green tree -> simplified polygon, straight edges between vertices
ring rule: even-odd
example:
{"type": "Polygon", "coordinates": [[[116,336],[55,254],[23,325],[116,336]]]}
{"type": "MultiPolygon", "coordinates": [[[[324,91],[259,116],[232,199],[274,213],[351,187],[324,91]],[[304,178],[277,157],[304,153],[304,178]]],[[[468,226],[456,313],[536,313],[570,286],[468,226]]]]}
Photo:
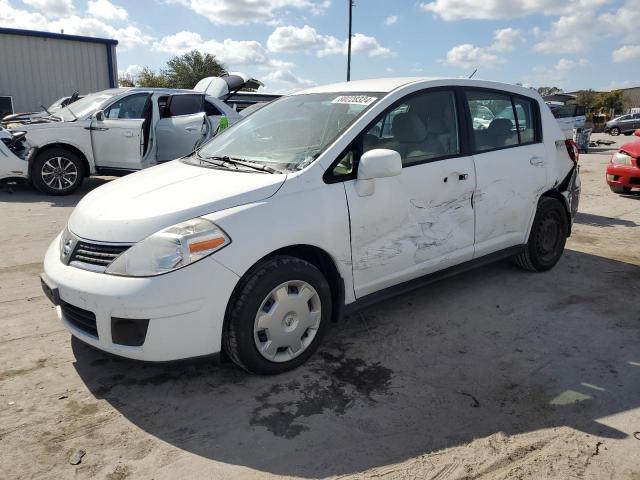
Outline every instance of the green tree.
{"type": "Polygon", "coordinates": [[[134,80],[131,76],[127,74],[124,74],[119,77],[118,82],[119,87],[135,87],[135,83],[134,80]]]}
{"type": "Polygon", "coordinates": [[[192,89],[202,78],[214,76],[215,77],[221,76],[227,74],[226,66],[218,61],[214,55],[193,50],[182,55],[171,58],[167,63],[167,69],[162,73],[166,76],[171,87],[178,88],[192,89]]]}
{"type": "Polygon", "coordinates": [[[172,87],[169,79],[165,72],[162,71],[156,72],[149,67],[144,67],[137,76],[135,83],[136,86],[141,87],[149,87],[153,88],[172,87]]]}
{"type": "Polygon", "coordinates": [[[553,86],[554,87],[539,87],[537,90],[540,95],[543,96],[551,95],[559,93],[563,93],[563,91],[561,88],[553,86]]]}
{"type": "Polygon", "coordinates": [[[586,90],[582,90],[577,93],[576,98],[576,103],[581,106],[588,108],[597,107],[599,99],[598,98],[599,94],[592,89],[588,89],[586,90]]]}
{"type": "Polygon", "coordinates": [[[615,113],[622,112],[624,107],[624,92],[620,90],[614,90],[610,92],[604,92],[598,95],[598,105],[596,106],[606,109],[607,111],[613,109],[615,113]]]}

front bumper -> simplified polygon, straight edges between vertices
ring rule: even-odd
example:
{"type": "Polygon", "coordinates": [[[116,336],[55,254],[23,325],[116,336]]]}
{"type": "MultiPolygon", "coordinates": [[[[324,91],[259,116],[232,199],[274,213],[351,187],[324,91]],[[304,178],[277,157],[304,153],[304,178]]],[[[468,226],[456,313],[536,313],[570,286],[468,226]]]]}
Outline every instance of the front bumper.
{"type": "Polygon", "coordinates": [[[189,266],[164,275],[146,278],[121,277],[87,271],[63,264],[59,257],[59,236],[49,247],[44,260],[43,290],[56,306],[57,315],[67,329],[77,338],[99,349],[116,355],[144,361],[169,361],[220,353],[223,322],[228,301],[239,277],[210,256],[189,266]],[[146,324],[141,346],[122,345],[114,328],[115,322],[129,321],[146,324]]]}
{"type": "Polygon", "coordinates": [[[26,180],[29,175],[29,159],[32,155],[32,151],[30,150],[24,159],[17,156],[2,142],[0,142],[0,180],[11,179],[21,179],[26,180]]]}
{"type": "Polygon", "coordinates": [[[606,172],[606,180],[608,185],[613,186],[618,186],[626,188],[640,188],[640,168],[634,166],[615,164],[608,164],[606,172]]]}

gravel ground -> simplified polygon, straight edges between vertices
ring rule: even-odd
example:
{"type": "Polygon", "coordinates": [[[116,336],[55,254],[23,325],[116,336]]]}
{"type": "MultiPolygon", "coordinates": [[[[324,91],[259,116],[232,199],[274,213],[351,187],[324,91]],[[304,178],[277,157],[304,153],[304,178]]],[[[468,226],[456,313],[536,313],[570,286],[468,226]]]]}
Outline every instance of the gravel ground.
{"type": "MultiPolygon", "coordinates": [[[[230,364],[214,365],[204,362],[157,366],[112,358],[72,340],[56,319],[52,306],[40,291],[38,276],[46,246],[63,227],[79,197],[109,179],[91,179],[79,194],[64,198],[45,197],[26,188],[0,191],[0,476],[5,479],[246,478],[302,477],[459,479],[463,478],[640,479],[640,308],[640,194],[619,196],[609,192],[603,174],[612,150],[603,148],[581,156],[583,188],[579,214],[564,257],[553,271],[543,274],[525,273],[508,262],[493,264],[371,307],[335,326],[308,365],[278,377],[265,378],[246,375],[230,364]],[[87,452],[76,466],[69,462],[79,449],[87,452]]],[[[631,138],[615,137],[620,144],[631,138]]]]}

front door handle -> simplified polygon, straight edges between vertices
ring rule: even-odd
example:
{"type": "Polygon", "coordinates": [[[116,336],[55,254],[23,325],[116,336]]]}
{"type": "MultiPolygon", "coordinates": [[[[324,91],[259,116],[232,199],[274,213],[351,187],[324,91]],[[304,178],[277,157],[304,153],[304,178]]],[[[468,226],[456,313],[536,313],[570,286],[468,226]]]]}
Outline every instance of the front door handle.
{"type": "Polygon", "coordinates": [[[529,163],[533,166],[540,166],[545,164],[543,163],[545,163],[543,158],[539,156],[534,156],[530,158],[529,163]]]}
{"type": "Polygon", "coordinates": [[[125,130],[123,133],[124,136],[129,138],[132,137],[133,137],[133,132],[130,130],[125,130]]]}
{"type": "Polygon", "coordinates": [[[184,128],[186,129],[185,130],[189,132],[193,132],[194,131],[202,129],[200,128],[202,127],[189,126],[184,128]]]}
{"type": "Polygon", "coordinates": [[[457,177],[459,181],[464,181],[468,179],[469,177],[470,176],[466,173],[453,172],[443,179],[444,183],[448,183],[449,178],[453,178],[457,177]]]}

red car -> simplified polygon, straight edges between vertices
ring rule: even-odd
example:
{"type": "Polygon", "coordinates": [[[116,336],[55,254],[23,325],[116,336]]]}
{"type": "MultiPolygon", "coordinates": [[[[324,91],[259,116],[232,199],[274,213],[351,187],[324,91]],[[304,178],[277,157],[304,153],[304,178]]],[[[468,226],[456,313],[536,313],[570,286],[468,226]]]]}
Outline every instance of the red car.
{"type": "MultiPolygon", "coordinates": [[[[613,192],[619,194],[630,193],[633,188],[640,188],[640,139],[626,143],[621,146],[618,152],[614,154],[607,165],[606,178],[608,184],[613,192]]],[[[635,135],[640,137],[640,129],[635,131],[635,135]]]]}

